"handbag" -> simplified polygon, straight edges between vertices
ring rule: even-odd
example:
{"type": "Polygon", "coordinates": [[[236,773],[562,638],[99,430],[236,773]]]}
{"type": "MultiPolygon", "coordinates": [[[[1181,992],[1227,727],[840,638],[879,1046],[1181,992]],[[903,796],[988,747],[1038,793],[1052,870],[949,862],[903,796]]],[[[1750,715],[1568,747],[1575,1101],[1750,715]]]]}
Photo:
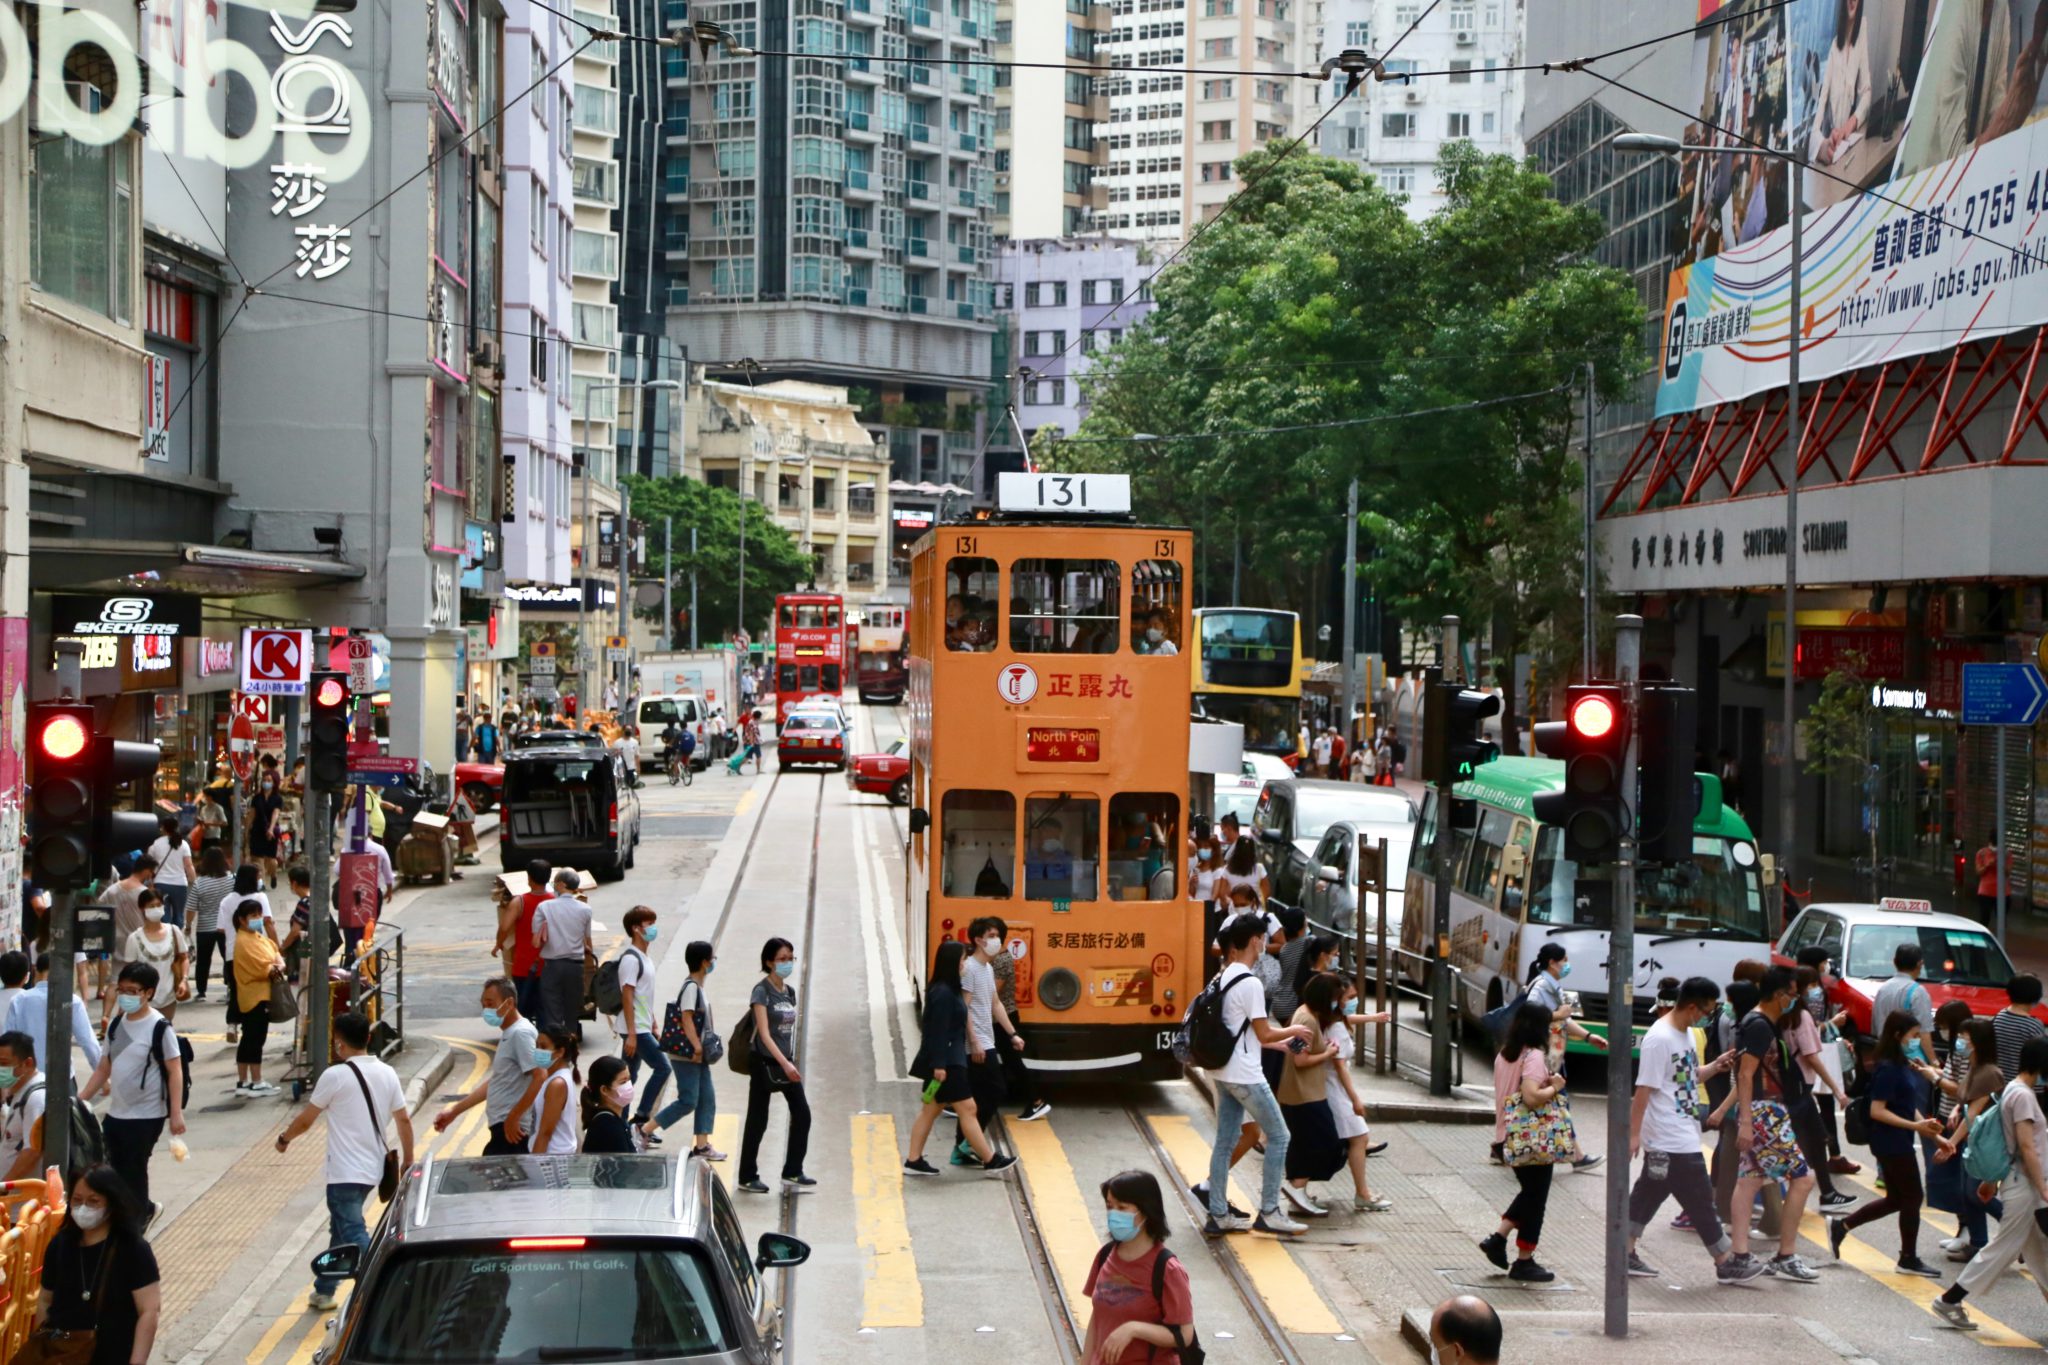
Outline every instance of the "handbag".
{"type": "MultiPolygon", "coordinates": [[[[43,1328],[31,1334],[13,1358],[15,1365],[90,1365],[96,1350],[97,1333],[94,1329],[65,1331],[43,1328]]],[[[109,1281],[112,1264],[118,1252],[118,1245],[110,1238],[100,1264],[97,1282],[90,1297],[96,1315],[109,1281]]]]}
{"type": "Polygon", "coordinates": [[[719,1034],[708,1026],[708,1009],[689,1012],[697,1016],[698,1033],[703,1045],[703,1056],[698,1058],[683,1027],[682,991],[666,1006],[658,1043],[663,1052],[683,1060],[713,1065],[726,1055],[726,1046],[719,1034]]]}
{"type": "Polygon", "coordinates": [[[1579,1148],[1567,1100],[1561,1095],[1539,1107],[1530,1107],[1518,1093],[1509,1097],[1504,1109],[1506,1124],[1503,1157],[1508,1167],[1517,1167],[1568,1163],[1578,1154],[1579,1148]]]}
{"type": "Polygon", "coordinates": [[[283,978],[273,978],[270,984],[270,1016],[272,1022],[284,1022],[294,1020],[298,1014],[298,1003],[288,980],[283,978]]]}
{"type": "Polygon", "coordinates": [[[380,1198],[388,1204],[396,1192],[399,1174],[398,1154],[390,1149],[384,1137],[384,1122],[377,1116],[366,1080],[360,1069],[355,1067],[352,1062],[346,1064],[361,1089],[369,1116],[382,1153],[382,1167],[377,1189],[380,1198]]]}

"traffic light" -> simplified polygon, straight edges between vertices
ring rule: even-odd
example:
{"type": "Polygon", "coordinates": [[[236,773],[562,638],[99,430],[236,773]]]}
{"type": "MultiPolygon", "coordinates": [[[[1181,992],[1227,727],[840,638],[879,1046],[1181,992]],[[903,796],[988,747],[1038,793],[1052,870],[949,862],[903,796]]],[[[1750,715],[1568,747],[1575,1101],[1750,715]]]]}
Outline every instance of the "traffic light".
{"type": "Polygon", "coordinates": [[[1426,710],[1424,768],[1428,781],[1441,786],[1471,779],[1476,768],[1499,758],[1499,746],[1484,737],[1484,721],[1500,713],[1501,707],[1499,696],[1461,688],[1457,684],[1439,682],[1426,710]]]}
{"type": "Polygon", "coordinates": [[[332,671],[316,671],[310,676],[308,693],[311,703],[308,742],[308,784],[315,791],[338,792],[347,786],[351,703],[350,688],[345,674],[332,671]]]}
{"type": "Polygon", "coordinates": [[[1535,726],[1535,745],[1544,755],[1565,761],[1565,785],[1560,791],[1537,794],[1532,803],[1538,821],[1562,829],[1565,855],[1582,868],[1609,863],[1616,858],[1626,817],[1621,775],[1630,732],[1626,689],[1621,684],[1593,683],[1568,687],[1565,720],[1535,726]]]}
{"type": "Polygon", "coordinates": [[[94,880],[93,819],[94,709],[89,705],[39,702],[29,709],[29,756],[34,768],[29,806],[31,840],[30,857],[31,876],[40,886],[57,891],[81,890],[94,880]]]}
{"type": "Polygon", "coordinates": [[[1665,684],[1645,684],[1639,709],[1637,832],[1639,861],[1650,863],[1684,863],[1692,859],[1694,827],[1701,799],[1694,761],[1697,732],[1697,693],[1691,688],[1665,684]]]}
{"type": "Polygon", "coordinates": [[[152,778],[161,763],[160,746],[154,742],[123,741],[100,735],[96,740],[93,765],[94,798],[93,849],[95,869],[107,868],[118,855],[148,849],[160,833],[158,817],[150,810],[117,810],[116,805],[123,798],[121,789],[138,780],[152,778]]]}

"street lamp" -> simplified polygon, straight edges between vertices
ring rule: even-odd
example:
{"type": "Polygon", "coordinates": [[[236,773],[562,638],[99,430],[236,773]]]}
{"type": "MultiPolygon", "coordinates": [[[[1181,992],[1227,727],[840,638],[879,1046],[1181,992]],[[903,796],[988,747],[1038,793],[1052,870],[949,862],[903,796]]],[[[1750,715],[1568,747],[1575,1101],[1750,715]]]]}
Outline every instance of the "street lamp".
{"type": "Polygon", "coordinates": [[[1803,260],[1803,172],[1807,163],[1802,157],[1763,146],[1710,146],[1683,143],[1677,138],[1638,133],[1616,135],[1612,145],[1620,152],[1657,155],[1762,155],[1788,164],[1791,243],[1788,326],[1788,395],[1791,451],[1786,486],[1782,721],[1783,775],[1780,792],[1780,813],[1782,860],[1778,875],[1788,890],[1796,845],[1797,804],[1796,731],[1796,670],[1797,648],[1796,595],[1799,544],[1798,481],[1805,426],[1800,397],[1800,331],[1803,317],[1801,271],[1803,260]]]}
{"type": "MultiPolygon", "coordinates": [[[[625,542],[627,521],[630,510],[630,495],[621,487],[622,506],[615,541],[618,578],[618,621],[620,635],[629,634],[629,556],[625,542]]],[[[589,439],[593,420],[591,397],[597,391],[642,390],[663,390],[680,392],[685,388],[680,380],[660,379],[644,381],[594,383],[585,387],[582,400],[583,448],[598,449],[589,439]]],[[[595,523],[589,490],[594,474],[587,460],[582,485],[586,582],[595,564],[595,523]]],[[[592,669],[585,677],[585,691],[600,672],[596,648],[590,645],[588,585],[579,585],[579,640],[591,650],[592,669]]],[[[626,664],[622,662],[619,684],[622,699],[627,689],[626,664]]]]}

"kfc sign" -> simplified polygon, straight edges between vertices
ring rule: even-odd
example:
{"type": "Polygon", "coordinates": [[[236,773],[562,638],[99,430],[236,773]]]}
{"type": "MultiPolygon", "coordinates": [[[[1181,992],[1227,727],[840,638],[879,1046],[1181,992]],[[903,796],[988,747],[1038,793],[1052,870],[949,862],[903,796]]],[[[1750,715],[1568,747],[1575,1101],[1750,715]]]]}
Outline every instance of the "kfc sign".
{"type": "Polygon", "coordinates": [[[234,671],[236,666],[235,641],[203,638],[196,642],[196,667],[200,678],[211,677],[234,671]]]}
{"type": "Polygon", "coordinates": [[[52,597],[52,636],[153,636],[174,637],[198,632],[199,612],[196,599],[125,594],[104,596],[83,596],[69,595],[52,597]]]}
{"type": "Polygon", "coordinates": [[[304,695],[312,664],[311,631],[303,629],[249,628],[244,630],[242,640],[241,690],[246,693],[265,695],[304,695]]]}

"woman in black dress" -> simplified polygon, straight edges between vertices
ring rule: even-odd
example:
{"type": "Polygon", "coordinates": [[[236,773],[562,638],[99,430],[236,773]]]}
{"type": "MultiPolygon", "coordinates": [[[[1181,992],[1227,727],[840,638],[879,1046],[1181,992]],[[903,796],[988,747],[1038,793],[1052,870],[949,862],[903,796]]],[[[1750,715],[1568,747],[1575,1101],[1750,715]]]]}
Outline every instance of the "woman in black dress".
{"type": "Polygon", "coordinates": [[[280,827],[285,801],[279,789],[277,772],[267,768],[261,775],[258,792],[249,802],[250,824],[248,835],[248,855],[261,865],[269,886],[275,889],[277,882],[280,827]]]}
{"type": "Polygon", "coordinates": [[[46,1250],[36,1321],[36,1334],[95,1333],[90,1365],[143,1365],[148,1359],[160,1324],[161,1290],[157,1260],[143,1236],[146,1216],[127,1184],[109,1167],[101,1165],[82,1172],[73,1187],[65,1219],[46,1250]]]}
{"type": "Polygon", "coordinates": [[[1001,1172],[1017,1162],[1013,1155],[996,1155],[978,1120],[968,1073],[967,1039],[968,1015],[961,980],[961,967],[968,945],[950,939],[937,948],[933,973],[926,992],[921,1045],[909,1071],[926,1082],[923,1105],[913,1124],[903,1171],[910,1175],[931,1176],[940,1173],[923,1158],[924,1146],[942,1108],[952,1108],[957,1118],[959,1131],[986,1172],[1001,1172]]]}
{"type": "Polygon", "coordinates": [[[625,1061],[615,1056],[604,1056],[593,1062],[586,1079],[582,1096],[582,1111],[584,1135],[582,1152],[630,1154],[638,1151],[631,1125],[625,1116],[633,1097],[633,1083],[625,1061]]]}

